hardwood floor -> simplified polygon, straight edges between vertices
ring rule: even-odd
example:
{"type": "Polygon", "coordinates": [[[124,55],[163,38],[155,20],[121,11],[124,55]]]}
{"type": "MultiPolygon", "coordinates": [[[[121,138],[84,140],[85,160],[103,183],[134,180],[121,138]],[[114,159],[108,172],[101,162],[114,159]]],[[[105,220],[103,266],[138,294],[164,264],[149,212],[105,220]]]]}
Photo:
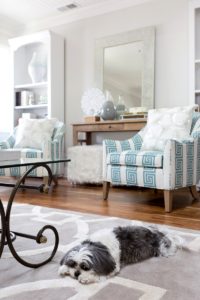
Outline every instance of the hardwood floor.
{"type": "MultiPolygon", "coordinates": [[[[59,179],[59,185],[52,188],[47,195],[36,190],[22,190],[17,193],[16,198],[16,202],[38,205],[67,210],[98,214],[109,216],[113,216],[150,222],[200,230],[200,201],[193,201],[193,200],[188,190],[176,191],[174,195],[173,210],[171,213],[164,213],[164,206],[163,191],[158,191],[156,192],[150,189],[122,188],[116,187],[110,188],[109,196],[107,201],[103,201],[102,186],[84,185],[77,185],[73,186],[64,179],[59,179]]],[[[3,201],[7,200],[11,192],[11,188],[0,187],[0,196],[3,201]]],[[[33,179],[32,183],[40,184],[37,179],[33,179]]]]}

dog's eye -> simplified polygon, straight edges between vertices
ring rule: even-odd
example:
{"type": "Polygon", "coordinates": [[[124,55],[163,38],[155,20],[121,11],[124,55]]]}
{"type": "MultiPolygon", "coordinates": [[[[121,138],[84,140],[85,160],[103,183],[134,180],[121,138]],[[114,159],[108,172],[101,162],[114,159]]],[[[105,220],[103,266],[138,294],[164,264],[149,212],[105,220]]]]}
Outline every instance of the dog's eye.
{"type": "Polygon", "coordinates": [[[72,260],[68,260],[67,262],[67,266],[72,267],[70,268],[75,268],[77,264],[76,262],[72,260]]]}
{"type": "Polygon", "coordinates": [[[81,269],[85,271],[86,271],[90,270],[89,266],[84,263],[81,263],[80,266],[81,269]]]}

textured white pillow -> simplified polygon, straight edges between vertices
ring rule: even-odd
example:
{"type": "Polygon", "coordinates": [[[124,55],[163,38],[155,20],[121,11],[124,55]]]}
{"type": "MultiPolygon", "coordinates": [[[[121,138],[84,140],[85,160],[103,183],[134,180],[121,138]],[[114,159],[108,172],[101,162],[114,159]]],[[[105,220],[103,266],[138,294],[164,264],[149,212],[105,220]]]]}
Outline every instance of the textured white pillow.
{"type": "Polygon", "coordinates": [[[155,109],[149,110],[147,124],[143,138],[142,150],[163,150],[168,139],[177,139],[179,140],[192,138],[190,136],[190,132],[192,120],[192,114],[194,110],[195,106],[187,106],[185,107],[165,108],[159,109],[155,109]]]}
{"type": "Polygon", "coordinates": [[[55,119],[19,119],[19,125],[17,129],[16,136],[16,138],[14,148],[29,148],[42,149],[42,146],[44,142],[51,139],[53,132],[54,127],[57,120],[55,119]]]}

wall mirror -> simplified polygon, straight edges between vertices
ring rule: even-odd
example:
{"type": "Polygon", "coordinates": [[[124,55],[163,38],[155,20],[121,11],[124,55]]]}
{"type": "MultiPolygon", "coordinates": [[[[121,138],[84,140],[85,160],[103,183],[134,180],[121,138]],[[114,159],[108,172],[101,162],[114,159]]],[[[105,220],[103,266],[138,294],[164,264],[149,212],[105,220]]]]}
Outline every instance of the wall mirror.
{"type": "Polygon", "coordinates": [[[95,60],[95,80],[97,87],[103,90],[110,90],[116,105],[119,100],[119,96],[123,99],[127,109],[134,107],[138,107],[142,106],[148,109],[154,107],[154,59],[155,37],[155,27],[147,27],[145,28],[139,29],[103,38],[96,41],[95,60]]]}

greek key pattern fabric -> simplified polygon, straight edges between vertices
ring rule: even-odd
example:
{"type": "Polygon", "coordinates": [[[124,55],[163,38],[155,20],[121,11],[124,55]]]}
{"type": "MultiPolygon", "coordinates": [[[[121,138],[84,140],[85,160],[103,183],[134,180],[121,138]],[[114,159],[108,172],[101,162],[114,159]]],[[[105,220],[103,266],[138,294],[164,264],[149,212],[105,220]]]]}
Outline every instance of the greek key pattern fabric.
{"type": "Polygon", "coordinates": [[[104,167],[106,170],[104,179],[117,185],[131,185],[170,190],[195,185],[199,182],[200,178],[200,113],[194,113],[193,115],[191,131],[191,138],[187,140],[177,140],[173,139],[168,141],[163,152],[138,151],[141,149],[142,137],[143,135],[141,131],[136,135],[134,141],[126,140],[126,143],[115,141],[111,141],[111,143],[107,140],[104,145],[107,156],[104,162],[104,167]]]}
{"type": "MultiPolygon", "coordinates": [[[[49,146],[51,153],[51,159],[57,159],[62,158],[64,146],[63,139],[64,139],[63,135],[58,137],[57,138],[55,141],[51,142],[49,142],[49,146]]],[[[63,172],[62,168],[62,164],[52,164],[51,167],[52,172],[54,175],[57,174],[62,174],[63,172]]]]}
{"type": "Polygon", "coordinates": [[[200,157],[200,139],[194,139],[193,141],[189,140],[190,141],[182,141],[182,142],[174,140],[169,141],[164,153],[164,176],[165,176],[164,180],[166,189],[174,189],[189,186],[196,185],[200,178],[200,163],[198,162],[200,157]]]}
{"type": "Polygon", "coordinates": [[[103,144],[106,150],[106,155],[107,153],[116,152],[120,152],[128,150],[140,150],[142,145],[142,137],[139,133],[135,135],[130,139],[122,141],[116,140],[114,140],[108,139],[103,141],[103,144]]]}
{"type": "MultiPolygon", "coordinates": [[[[196,164],[197,161],[194,158],[194,147],[197,147],[197,154],[200,150],[200,148],[196,146],[198,141],[197,140],[194,142],[187,142],[180,145],[176,142],[175,143],[175,147],[178,148],[176,147],[182,148],[183,161],[183,177],[182,182],[178,182],[178,184],[182,184],[182,186],[190,186],[197,183],[198,179],[195,173],[193,173],[193,171],[197,171],[196,164]],[[184,173],[184,166],[186,170],[184,173]],[[186,179],[184,179],[184,176],[186,176],[186,179]]],[[[177,185],[175,181],[176,186],[177,188],[177,185]]],[[[176,158],[177,160],[177,155],[176,158]]]]}
{"type": "Polygon", "coordinates": [[[192,133],[194,128],[197,122],[200,118],[200,113],[198,112],[194,112],[192,118],[191,131],[191,135],[192,133]]]}
{"type": "Polygon", "coordinates": [[[0,149],[8,149],[13,148],[15,142],[15,138],[14,135],[10,135],[5,141],[0,142],[0,149]]]}
{"type": "MultiPolygon", "coordinates": [[[[29,168],[28,166],[26,167],[12,167],[8,169],[0,169],[0,176],[9,176],[18,177],[25,173],[29,168]]],[[[47,176],[47,174],[44,169],[45,168],[38,168],[29,173],[30,178],[31,176],[35,177],[39,176],[37,177],[47,176]]]]}
{"type": "Polygon", "coordinates": [[[133,150],[140,150],[142,145],[142,140],[143,130],[140,131],[140,132],[135,135],[130,139],[122,141],[116,140],[107,139],[103,141],[103,180],[106,180],[107,176],[107,154],[114,152],[118,152],[121,153],[122,151],[133,150]]]}
{"type": "Polygon", "coordinates": [[[119,185],[139,186],[144,187],[163,189],[164,186],[163,181],[163,169],[155,168],[134,167],[124,166],[108,165],[107,170],[107,181],[112,182],[112,184],[119,185]]]}
{"type": "Polygon", "coordinates": [[[24,148],[26,149],[21,149],[21,158],[43,158],[43,151],[36,149],[24,148]]]}
{"type": "Polygon", "coordinates": [[[200,139],[190,142],[192,141],[183,141],[182,143],[174,140],[169,141],[169,145],[168,150],[165,151],[164,156],[164,168],[132,166],[133,167],[123,164],[117,165],[116,161],[120,162],[119,154],[116,154],[115,159],[108,165],[107,170],[107,176],[113,183],[118,184],[123,184],[166,189],[175,189],[183,187],[195,185],[200,179],[200,139]],[[196,153],[196,159],[194,158],[196,153]]]}
{"type": "MultiPolygon", "coordinates": [[[[27,159],[32,158],[38,159],[42,158],[51,160],[52,159],[59,159],[62,157],[64,146],[64,137],[65,127],[63,123],[59,122],[57,127],[53,134],[53,140],[45,142],[42,147],[42,150],[37,149],[25,148],[20,149],[21,151],[21,158],[27,159]]],[[[29,167],[14,167],[12,168],[4,169],[0,169],[0,176],[15,176],[17,177],[22,175],[29,167]]],[[[15,141],[15,136],[11,135],[6,141],[0,142],[0,149],[6,149],[13,148],[15,141]],[[7,145],[9,146],[7,148],[1,148],[3,142],[4,147],[7,145]]],[[[39,177],[48,176],[46,169],[39,167],[31,172],[28,176],[39,177]]],[[[51,168],[53,175],[59,175],[63,174],[63,164],[51,164],[51,168]]]]}
{"type": "Polygon", "coordinates": [[[128,151],[123,151],[119,153],[117,152],[113,152],[108,154],[107,157],[107,164],[118,165],[137,166],[154,167],[158,168],[157,167],[161,168],[163,165],[163,152],[161,151],[142,151],[126,150],[128,151]]]}

